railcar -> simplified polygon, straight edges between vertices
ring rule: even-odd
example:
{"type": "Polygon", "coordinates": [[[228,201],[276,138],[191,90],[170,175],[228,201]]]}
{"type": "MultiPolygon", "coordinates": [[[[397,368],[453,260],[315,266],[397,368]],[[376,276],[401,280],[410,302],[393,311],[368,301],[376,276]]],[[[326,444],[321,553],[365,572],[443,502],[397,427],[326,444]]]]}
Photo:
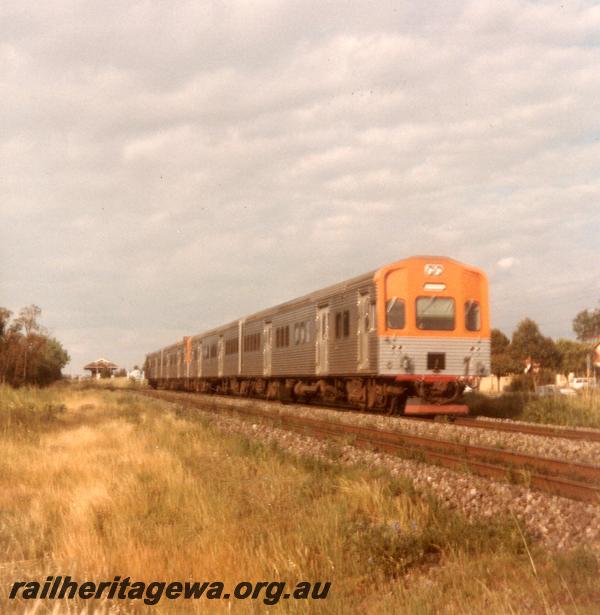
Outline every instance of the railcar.
{"type": "Polygon", "coordinates": [[[390,414],[464,414],[468,409],[459,401],[466,386],[476,388],[482,376],[490,373],[490,330],[487,277],[481,270],[446,257],[415,256],[384,266],[379,269],[247,316],[200,334],[185,337],[176,343],[146,355],[145,368],[150,387],[310,403],[342,404],[390,414]]]}

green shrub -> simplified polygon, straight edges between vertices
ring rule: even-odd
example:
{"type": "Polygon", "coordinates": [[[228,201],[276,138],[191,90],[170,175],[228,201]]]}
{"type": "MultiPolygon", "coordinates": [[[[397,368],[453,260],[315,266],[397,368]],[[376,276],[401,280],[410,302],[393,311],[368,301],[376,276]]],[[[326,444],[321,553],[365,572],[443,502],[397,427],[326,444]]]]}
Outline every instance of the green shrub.
{"type": "Polygon", "coordinates": [[[560,576],[570,583],[575,583],[582,577],[589,575],[597,576],[600,571],[600,566],[596,555],[584,547],[580,546],[570,552],[557,554],[554,558],[554,564],[560,576]]]}
{"type": "Polygon", "coordinates": [[[521,417],[525,405],[532,395],[525,393],[505,393],[498,397],[491,397],[478,393],[473,392],[465,395],[465,402],[469,408],[469,414],[473,416],[486,416],[498,418],[505,418],[516,419],[521,417]]]}
{"type": "Polygon", "coordinates": [[[512,378],[510,383],[505,387],[505,391],[509,393],[514,393],[519,392],[523,393],[528,392],[533,392],[535,388],[533,380],[530,376],[523,374],[517,374],[512,378]]]}
{"type": "Polygon", "coordinates": [[[528,400],[522,415],[523,420],[534,422],[573,426],[600,428],[600,394],[591,395],[581,394],[576,396],[568,396],[559,395],[528,400]]]}
{"type": "Polygon", "coordinates": [[[426,509],[404,528],[399,522],[375,523],[363,512],[357,511],[343,529],[348,553],[365,563],[367,568],[380,571],[387,577],[397,577],[416,567],[438,563],[444,555],[460,553],[475,556],[486,554],[507,553],[513,555],[522,555],[526,550],[526,538],[513,518],[478,519],[470,522],[464,516],[448,510],[434,497],[428,497],[426,509]]]}
{"type": "Polygon", "coordinates": [[[373,524],[365,514],[357,513],[344,529],[344,534],[346,538],[346,548],[351,556],[365,563],[367,568],[380,571],[387,577],[395,577],[403,574],[413,567],[429,562],[433,563],[439,560],[441,549],[429,532],[420,532],[416,524],[411,532],[402,531],[394,522],[373,524]]]}

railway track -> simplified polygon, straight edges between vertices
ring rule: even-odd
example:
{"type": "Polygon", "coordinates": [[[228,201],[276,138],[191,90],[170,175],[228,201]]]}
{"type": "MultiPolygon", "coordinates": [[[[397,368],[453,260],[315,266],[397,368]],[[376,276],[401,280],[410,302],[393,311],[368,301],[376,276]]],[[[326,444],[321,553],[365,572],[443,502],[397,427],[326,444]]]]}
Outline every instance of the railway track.
{"type": "Polygon", "coordinates": [[[275,413],[259,406],[265,402],[235,398],[225,398],[167,391],[144,390],[138,392],[146,396],[204,410],[225,410],[246,416],[268,420],[278,426],[306,435],[319,438],[340,439],[356,447],[417,459],[457,470],[466,470],[481,476],[526,485],[538,490],[568,498],[600,504],[600,466],[526,454],[519,452],[483,446],[459,443],[449,440],[426,437],[326,420],[275,413]]]}
{"type": "Polygon", "coordinates": [[[475,428],[535,435],[547,437],[564,438],[574,440],[583,440],[596,442],[600,442],[600,431],[567,428],[517,423],[506,421],[491,421],[482,419],[462,418],[456,418],[453,422],[457,425],[475,428]]]}
{"type": "MultiPolygon", "coordinates": [[[[457,416],[450,419],[449,423],[461,426],[480,429],[541,436],[579,441],[600,442],[600,430],[578,429],[564,427],[521,423],[510,421],[478,419],[457,416]]],[[[311,406],[316,408],[321,407],[342,412],[349,412],[364,414],[364,412],[354,406],[337,403],[320,403],[311,406]]],[[[411,416],[397,415],[400,419],[430,423],[432,419],[418,416],[411,416]]],[[[255,399],[259,403],[282,403],[282,402],[260,399],[255,399]]],[[[215,394],[207,396],[212,399],[221,397],[225,399],[233,399],[229,396],[222,396],[215,394]]],[[[380,413],[368,412],[368,416],[380,413]]],[[[162,391],[167,393],[171,391],[162,391]]]]}

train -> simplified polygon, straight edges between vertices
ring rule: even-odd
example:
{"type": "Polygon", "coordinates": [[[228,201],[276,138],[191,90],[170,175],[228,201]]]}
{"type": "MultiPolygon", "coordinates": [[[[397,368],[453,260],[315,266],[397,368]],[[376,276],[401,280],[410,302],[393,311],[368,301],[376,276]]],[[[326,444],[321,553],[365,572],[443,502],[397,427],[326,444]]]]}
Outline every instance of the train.
{"type": "Polygon", "coordinates": [[[462,401],[465,388],[477,389],[482,376],[490,374],[490,327],[487,277],[483,271],[447,257],[433,256],[412,256],[201,333],[185,337],[145,356],[145,372],[149,385],[154,388],[229,395],[287,402],[341,405],[392,415],[412,415],[467,414],[467,407],[462,401]]]}

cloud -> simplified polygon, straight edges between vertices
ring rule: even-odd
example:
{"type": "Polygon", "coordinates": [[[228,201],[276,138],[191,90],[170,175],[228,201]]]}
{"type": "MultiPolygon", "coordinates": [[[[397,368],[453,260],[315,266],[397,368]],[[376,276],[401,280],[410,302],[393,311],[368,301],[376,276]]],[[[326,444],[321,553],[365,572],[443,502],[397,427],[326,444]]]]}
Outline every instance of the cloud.
{"type": "Polygon", "coordinates": [[[493,322],[509,330],[525,315],[538,319],[545,334],[569,335],[572,316],[599,300],[600,278],[594,263],[598,222],[600,130],[596,101],[600,98],[600,8],[593,3],[507,2],[428,3],[262,3],[92,4],[58,0],[45,4],[9,1],[0,7],[3,113],[0,122],[0,193],[4,223],[0,231],[0,297],[13,310],[34,301],[44,309],[44,322],[72,349],[74,371],[101,354],[129,367],[157,345],[415,253],[445,254],[482,267],[490,274],[493,322]]]}
{"type": "Polygon", "coordinates": [[[508,270],[512,268],[520,262],[516,257],[510,256],[508,257],[504,257],[498,260],[496,264],[497,267],[502,270],[508,270]]]}

